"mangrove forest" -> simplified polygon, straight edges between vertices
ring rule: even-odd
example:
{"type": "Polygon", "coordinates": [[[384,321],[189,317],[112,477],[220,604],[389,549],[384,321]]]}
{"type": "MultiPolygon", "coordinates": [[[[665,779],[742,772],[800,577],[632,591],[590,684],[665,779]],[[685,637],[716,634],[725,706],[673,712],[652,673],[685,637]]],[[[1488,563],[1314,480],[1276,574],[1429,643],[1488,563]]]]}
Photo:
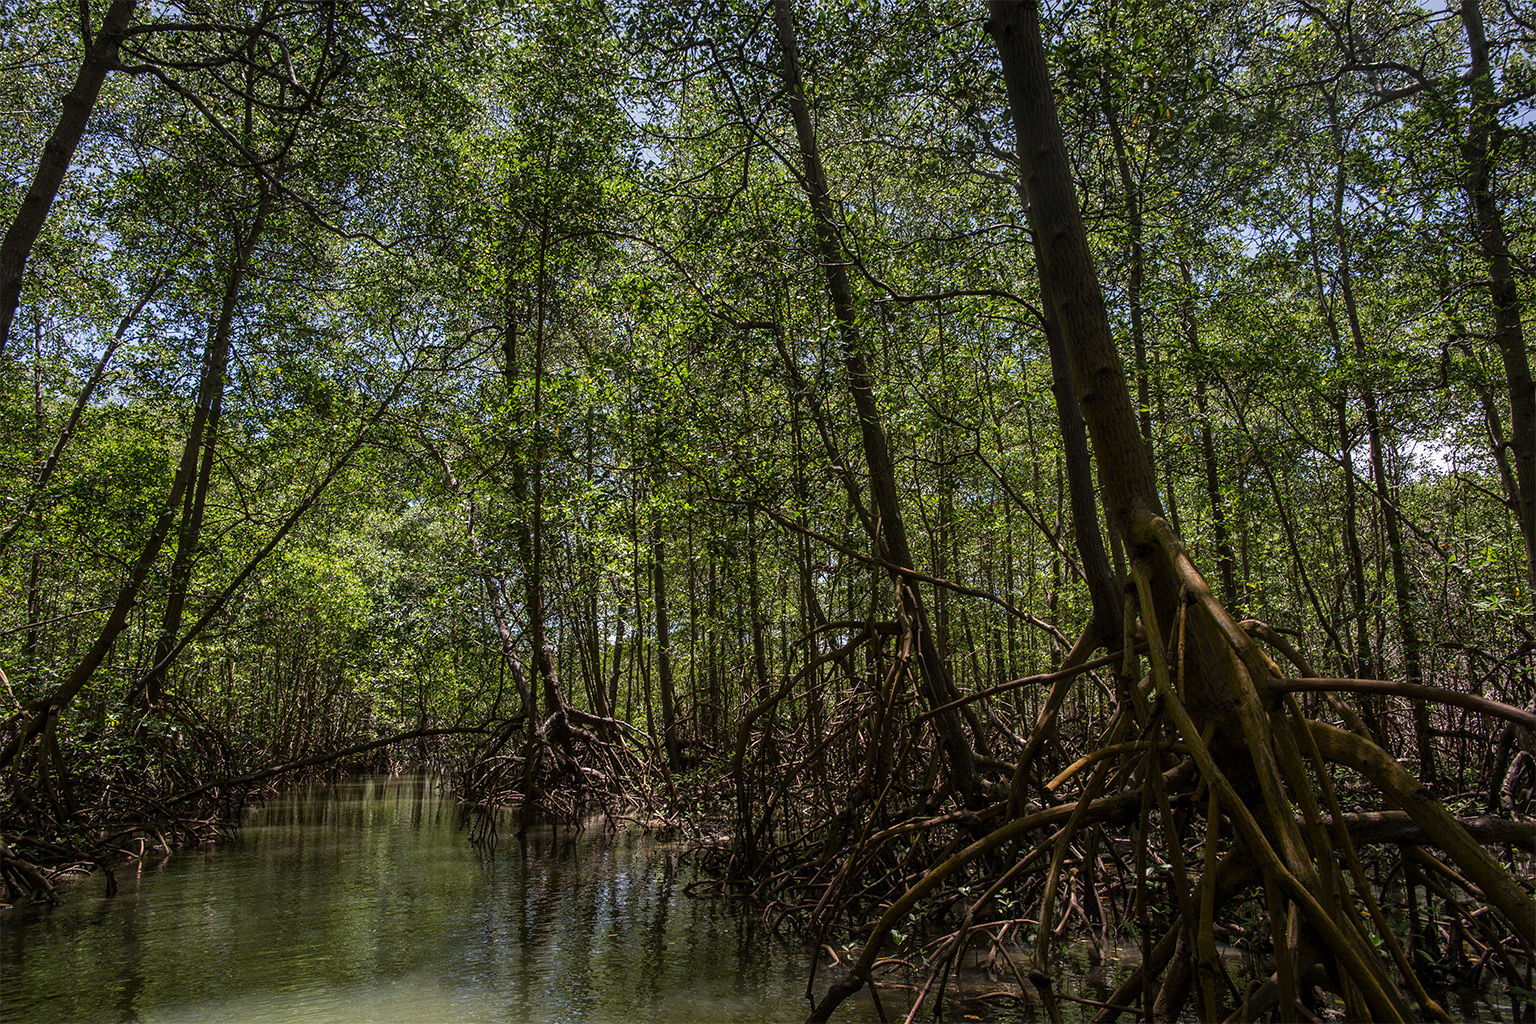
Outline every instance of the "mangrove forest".
{"type": "MultiPolygon", "coordinates": [[[[1536,315],[1536,10],[1516,0],[11,0],[0,9],[0,908],[0,924],[163,856],[238,838],[249,808],[316,779],[411,772],[453,806],[463,850],[492,859],[537,835],[653,835],[689,864],[688,892],[712,894],[799,956],[796,1014],[824,1022],[858,1004],[889,1020],[1387,1021],[1536,1020],[1536,315]],[[1066,954],[1122,963],[1109,989],[1086,994],[1061,980],[1066,954]]],[[[515,897],[585,914],[572,890],[518,883],[515,897]]],[[[416,783],[385,791],[400,807],[437,807],[416,783]]]]}

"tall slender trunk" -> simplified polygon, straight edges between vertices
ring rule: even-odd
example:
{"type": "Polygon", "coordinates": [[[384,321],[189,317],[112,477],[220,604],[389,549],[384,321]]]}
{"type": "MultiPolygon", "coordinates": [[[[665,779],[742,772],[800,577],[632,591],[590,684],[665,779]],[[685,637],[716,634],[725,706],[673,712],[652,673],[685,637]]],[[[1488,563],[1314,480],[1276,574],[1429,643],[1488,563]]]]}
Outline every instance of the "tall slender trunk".
{"type": "MultiPolygon", "coordinates": [[[[1005,550],[1004,573],[1004,596],[1012,603],[1017,601],[1017,585],[1012,508],[1012,503],[1005,495],[1000,498],[1003,509],[1004,546],[1005,550]]],[[[1006,660],[1002,675],[1006,680],[1017,677],[1020,663],[1017,625],[1012,616],[1006,616],[1004,625],[1006,648],[1006,660]]],[[[1029,574],[1031,591],[1035,575],[1029,574]]]]}
{"type": "Polygon", "coordinates": [[[1536,385],[1532,379],[1522,317],[1522,304],[1510,257],[1508,236],[1501,210],[1492,191],[1494,169],[1492,154],[1499,128],[1497,101],[1479,0],[1462,0],[1459,11],[1469,46],[1472,107],[1468,134],[1462,150],[1467,166],[1466,187],[1473,211],[1478,242],[1489,268],[1489,293],[1494,313],[1494,338],[1502,359],[1510,405],[1510,433],[1508,443],[1517,491],[1508,496],[1524,541],[1530,599],[1536,603],[1536,385]]]}
{"type": "Polygon", "coordinates": [[[1106,555],[1097,500],[1094,492],[1092,462],[1087,441],[1086,426],[1079,405],[1059,324],[1053,312],[1048,312],[1044,327],[1050,356],[1053,394],[1057,408],[1063,449],[1063,464],[1074,538],[1090,595],[1093,623],[1098,632],[1098,645],[1110,650],[1121,641],[1123,632],[1123,607],[1119,583],[1106,555]]]}
{"type": "Polygon", "coordinates": [[[26,612],[28,625],[23,646],[22,661],[30,673],[35,673],[37,667],[36,659],[40,649],[40,635],[38,623],[42,617],[41,569],[43,560],[40,552],[34,551],[31,557],[28,578],[26,612]]]}
{"type": "Polygon", "coordinates": [[[1156,464],[1152,433],[1152,415],[1149,388],[1149,374],[1144,322],[1144,278],[1145,270],[1144,229],[1138,190],[1131,164],[1130,157],[1107,72],[1101,72],[1100,80],[1102,104],[1116,157],[1116,166],[1123,193],[1130,247],[1130,261],[1127,285],[1127,300],[1129,307],[1132,346],[1135,362],[1140,432],[1149,464],[1155,468],[1156,464]]]}
{"type": "MultiPolygon", "coordinates": [[[[534,670],[542,684],[545,713],[560,718],[566,708],[548,630],[543,581],[543,452],[542,391],[545,363],[547,260],[550,233],[547,218],[540,228],[535,272],[533,322],[533,379],[532,408],[526,439],[519,438],[511,447],[510,458],[513,498],[517,505],[516,532],[518,563],[522,572],[534,670]]],[[[523,419],[517,393],[522,374],[514,273],[510,259],[505,278],[505,306],[502,344],[506,390],[514,408],[513,421],[514,433],[522,433],[523,419]]]]}
{"type": "MultiPolygon", "coordinates": [[[[1175,532],[1182,532],[1181,520],[1176,483],[1176,475],[1171,469],[1163,474],[1163,484],[1167,517],[1175,532]]],[[[1172,422],[1167,410],[1167,390],[1159,383],[1154,392],[1157,421],[1166,424],[1172,422]]]]}
{"type": "Polygon", "coordinates": [[[546,457],[543,415],[543,387],[545,372],[547,331],[547,262],[550,233],[547,218],[541,228],[537,261],[536,304],[534,323],[532,434],[532,459],[528,471],[531,481],[530,503],[521,520],[532,543],[524,549],[526,591],[534,659],[543,684],[546,712],[556,717],[562,728],[566,705],[560,684],[553,648],[548,633],[544,580],[543,483],[546,457]]]}
{"type": "Polygon", "coordinates": [[[159,703],[170,654],[180,632],[192,570],[196,559],[214,456],[232,338],[233,319],[252,256],[270,207],[270,191],[264,182],[249,227],[238,235],[213,332],[208,347],[209,364],[204,391],[198,396],[199,407],[205,407],[205,427],[196,481],[185,494],[170,577],[170,587],[156,644],[153,665],[135,687],[135,696],[141,696],[146,707],[159,703]]]}
{"type": "MultiPolygon", "coordinates": [[[[765,622],[762,610],[761,588],[755,511],[748,516],[748,597],[754,674],[757,686],[756,701],[767,701],[769,694],[769,673],[765,643],[765,622]]],[[[770,729],[773,719],[771,714],[767,720],[770,729]]]]}
{"type": "MultiPolygon", "coordinates": [[[[584,579],[585,596],[581,602],[584,621],[576,625],[584,647],[583,668],[583,683],[595,714],[604,718],[612,717],[611,705],[608,700],[602,657],[602,647],[599,637],[599,574],[595,556],[590,541],[583,540],[578,543],[578,551],[584,579]]],[[[589,407],[584,420],[585,432],[585,484],[590,489],[594,482],[596,458],[595,411],[589,407]]]]}
{"type": "Polygon", "coordinates": [[[709,576],[705,615],[709,625],[706,649],[706,692],[709,733],[712,738],[724,737],[726,730],[725,704],[723,656],[722,631],[715,626],[719,619],[720,584],[719,564],[713,543],[709,548],[709,576]]]}
{"type": "MultiPolygon", "coordinates": [[[[806,532],[809,526],[807,497],[806,458],[802,436],[802,423],[799,404],[791,399],[790,408],[793,461],[793,482],[797,524],[802,528],[794,536],[796,571],[798,623],[801,633],[807,634],[825,624],[827,620],[817,595],[810,540],[806,532]]],[[[800,739],[814,750],[819,750],[822,728],[821,690],[814,675],[808,681],[806,696],[806,720],[808,729],[800,732],[800,739]]],[[[808,664],[816,662],[821,653],[821,638],[812,634],[809,638],[805,656],[808,664]]],[[[819,752],[812,770],[818,770],[822,763],[819,752]]]]}
{"type": "Polygon", "coordinates": [[[117,66],[119,50],[137,8],[137,0],[114,0],[94,36],[83,39],[84,51],[74,83],[63,98],[59,121],[45,144],[34,177],[13,220],[0,243],[0,355],[4,354],[21,293],[27,260],[46,219],[84,132],[107,74],[117,66]]]}
{"type": "MultiPolygon", "coordinates": [[[[1194,373],[1196,405],[1200,426],[1200,445],[1205,474],[1205,485],[1212,516],[1212,524],[1225,605],[1235,610],[1240,606],[1240,596],[1235,579],[1235,559],[1230,541],[1220,477],[1204,375],[1198,366],[1194,373]]],[[[1195,314],[1195,292],[1193,278],[1187,262],[1181,260],[1179,266],[1186,292],[1183,317],[1186,342],[1192,355],[1198,357],[1200,353],[1198,324],[1195,314]]]]}
{"type": "MultiPolygon", "coordinates": [[[[790,0],[774,0],[774,12],[780,51],[780,68],[803,162],[803,183],[814,220],[819,253],[839,334],[848,385],[858,418],[871,490],[877,514],[878,546],[890,566],[889,573],[900,600],[904,601],[917,639],[920,684],[929,707],[937,708],[957,698],[948,670],[936,647],[920,592],[899,570],[912,568],[913,561],[899,507],[894,469],[857,322],[853,298],[801,74],[790,0]]],[[[976,758],[959,716],[951,708],[933,716],[954,788],[968,804],[980,798],[976,758]]]]}
{"type": "MultiPolygon", "coordinates": [[[[935,483],[938,492],[935,512],[928,530],[928,545],[933,575],[941,579],[949,579],[953,570],[949,554],[952,513],[952,482],[944,439],[944,428],[941,422],[936,431],[934,456],[937,479],[935,483]]],[[[949,595],[942,589],[936,589],[933,596],[932,625],[937,653],[946,665],[952,665],[954,649],[949,595]]],[[[981,740],[979,733],[976,737],[978,748],[981,740]]]]}
{"type": "MultiPolygon", "coordinates": [[[[1407,570],[1402,531],[1396,506],[1389,498],[1391,490],[1386,470],[1377,396],[1370,383],[1363,383],[1361,388],[1373,478],[1379,498],[1392,571],[1398,631],[1403,650],[1404,675],[1408,683],[1422,684],[1421,652],[1410,579],[1407,570]]],[[[1434,738],[1431,727],[1428,701],[1413,701],[1411,705],[1421,782],[1433,788],[1437,775],[1434,738]]],[[[1339,270],[1341,292],[1357,358],[1364,364],[1368,356],[1355,304],[1347,255],[1344,255],[1339,270]]]]}
{"type": "MultiPolygon", "coordinates": [[[[688,616],[687,658],[688,664],[687,700],[697,709],[700,703],[699,660],[699,623],[700,613],[697,547],[696,542],[695,518],[689,515],[686,520],[686,540],[687,546],[685,558],[687,584],[688,616]]],[[[712,745],[714,737],[704,714],[699,714],[698,736],[707,745],[712,745]]]]}
{"type": "Polygon", "coordinates": [[[1099,463],[1098,473],[1109,517],[1132,547],[1146,543],[1145,526],[1150,518],[1163,515],[1153,473],[1138,426],[1139,412],[1131,403],[1126,377],[1111,333],[1102,290],[1087,243],[1039,40],[1038,11],[1035,2],[1014,4],[992,2],[988,30],[996,40],[1003,63],[1025,189],[1029,197],[1029,221],[1035,237],[1040,268],[1064,342],[1078,398],[1099,463]],[[1107,470],[1112,453],[1114,472],[1107,470]]]}
{"type": "Polygon", "coordinates": [[[618,717],[618,705],[619,683],[623,659],[626,625],[627,607],[621,603],[618,607],[615,619],[615,633],[612,660],[606,684],[607,692],[607,714],[618,717]]]}
{"type": "MultiPolygon", "coordinates": [[[[1345,491],[1343,513],[1343,540],[1348,566],[1351,606],[1350,618],[1354,625],[1354,653],[1349,673],[1358,678],[1375,678],[1377,674],[1370,634],[1370,615],[1367,603],[1368,587],[1365,575],[1364,560],[1359,540],[1358,503],[1354,464],[1354,439],[1348,423],[1348,387],[1342,384],[1333,401],[1345,491]]],[[[1316,225],[1310,225],[1313,275],[1319,310],[1330,334],[1335,361],[1342,365],[1348,360],[1341,329],[1320,263],[1316,225]]],[[[1365,699],[1362,706],[1374,734],[1380,735],[1375,719],[1373,699],[1365,699]]]]}
{"type": "MultiPolygon", "coordinates": [[[[23,661],[30,675],[36,672],[40,639],[39,622],[41,618],[41,579],[42,553],[35,547],[30,558],[27,590],[26,611],[27,627],[23,648],[23,661]]],[[[42,377],[41,328],[33,332],[33,379],[34,401],[33,418],[38,437],[42,437],[44,426],[44,410],[42,377]]],[[[30,510],[24,510],[6,536],[6,540],[24,520],[30,510]]],[[[44,460],[44,473],[50,469],[49,461],[44,460]]],[[[0,541],[0,552],[3,552],[3,541],[0,541]]],[[[32,498],[38,494],[34,490],[32,498]]]]}
{"type": "MultiPolygon", "coordinates": [[[[1420,644],[1414,607],[1411,581],[1407,572],[1402,530],[1396,505],[1390,498],[1391,489],[1386,470],[1378,399],[1374,388],[1368,380],[1362,380],[1360,389],[1373,477],[1380,504],[1392,571],[1398,631],[1403,650],[1403,666],[1405,679],[1412,684],[1422,684],[1420,644]]],[[[1336,123],[1335,132],[1339,163],[1333,200],[1333,223],[1338,251],[1337,281],[1355,356],[1359,366],[1366,367],[1371,361],[1354,292],[1349,241],[1344,220],[1344,200],[1346,180],[1341,137],[1336,123]]],[[[1428,702],[1414,701],[1411,706],[1421,781],[1433,788],[1437,776],[1434,740],[1430,722],[1428,702]]]]}
{"type": "Polygon", "coordinates": [[[676,698],[670,647],[670,627],[665,578],[666,551],[660,516],[652,520],[651,553],[652,585],[656,632],[656,644],[657,674],[662,714],[663,742],[671,771],[679,771],[682,765],[680,737],[678,733],[676,698]]]}
{"type": "MultiPolygon", "coordinates": [[[[809,527],[806,464],[807,460],[803,442],[802,418],[799,403],[791,400],[790,408],[793,460],[793,482],[797,524],[801,529],[796,535],[796,547],[801,617],[799,626],[807,632],[826,623],[827,619],[816,592],[810,541],[807,531],[809,527]]],[[[813,639],[809,656],[814,658],[820,641],[813,639]]]]}
{"type": "Polygon", "coordinates": [[[1358,678],[1376,678],[1378,672],[1370,638],[1364,559],[1359,540],[1358,497],[1355,479],[1353,448],[1354,439],[1348,425],[1346,401],[1341,395],[1333,403],[1339,438],[1344,481],[1344,544],[1348,563],[1350,594],[1353,611],[1351,616],[1355,627],[1355,655],[1350,673],[1358,678]]]}

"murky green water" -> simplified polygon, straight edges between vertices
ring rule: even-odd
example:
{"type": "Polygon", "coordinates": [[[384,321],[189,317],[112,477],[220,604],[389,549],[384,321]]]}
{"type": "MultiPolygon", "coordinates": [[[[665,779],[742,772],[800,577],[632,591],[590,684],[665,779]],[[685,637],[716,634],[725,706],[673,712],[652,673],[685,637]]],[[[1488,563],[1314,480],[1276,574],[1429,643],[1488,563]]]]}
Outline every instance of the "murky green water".
{"type": "MultiPolygon", "coordinates": [[[[475,851],[455,821],[454,804],[424,778],[374,778],[306,790],[271,802],[252,816],[233,843],[179,855],[157,864],[119,868],[120,892],[109,899],[100,876],[81,883],[61,908],[19,908],[0,917],[0,1024],[92,1024],[96,1022],[294,1024],[799,1021],[807,1014],[804,944],[768,937],[752,907],[683,892],[695,875],[678,850],[641,835],[531,830],[523,844],[505,833],[494,857],[475,851]]],[[[943,1010],[946,1021],[1029,1022],[1045,1019],[1033,1001],[951,998],[943,1010]]],[[[1102,1000],[1119,972],[1067,955],[1060,986],[1102,1000]]],[[[1465,992],[1451,999],[1458,1019],[1508,1019],[1508,1004],[1492,1008],[1465,992]]],[[[907,1013],[911,978],[882,981],[884,1008],[897,1021],[907,1013]]],[[[839,1021],[873,1021],[879,1017],[866,988],[842,1005],[839,1021]]],[[[1064,1004],[1067,1020],[1087,1019],[1091,1007],[1064,1004]]],[[[818,997],[841,971],[821,970],[818,997]]],[[[998,988],[977,975],[973,997],[998,988]]]]}
{"type": "MultiPolygon", "coordinates": [[[[693,875],[678,853],[643,836],[531,832],[525,846],[505,834],[494,858],[480,855],[455,826],[453,805],[426,779],[364,780],[284,797],[258,811],[233,843],[119,874],[120,892],[108,899],[100,877],[81,884],[62,908],[9,911],[0,934],[0,1020],[11,1022],[184,1022],[372,1024],[386,1022],[794,1021],[805,1018],[805,948],[766,936],[746,908],[681,892],[693,875]]],[[[849,1003],[844,1019],[875,1019],[865,995],[849,1003]]]]}

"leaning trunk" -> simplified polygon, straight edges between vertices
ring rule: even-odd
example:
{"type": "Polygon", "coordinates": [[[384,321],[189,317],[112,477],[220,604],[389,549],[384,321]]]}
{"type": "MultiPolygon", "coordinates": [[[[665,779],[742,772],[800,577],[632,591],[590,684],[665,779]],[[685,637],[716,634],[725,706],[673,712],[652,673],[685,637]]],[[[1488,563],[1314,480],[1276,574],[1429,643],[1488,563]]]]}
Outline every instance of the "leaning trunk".
{"type": "Polygon", "coordinates": [[[0,355],[5,349],[21,294],[26,264],[32,248],[43,226],[86,127],[107,74],[117,66],[119,49],[137,7],[137,0],[114,0],[94,38],[85,39],[84,56],[71,89],[64,96],[59,120],[43,149],[35,175],[12,222],[0,244],[0,355]]]}
{"type": "Polygon", "coordinates": [[[209,345],[209,363],[198,405],[205,418],[196,483],[186,492],[171,573],[171,583],[152,666],[134,689],[147,707],[158,703],[170,657],[180,631],[198,545],[213,462],[231,342],[234,312],[256,242],[264,226],[270,194],[264,184],[250,228],[238,240],[224,289],[219,313],[209,345]]]}
{"type": "MultiPolygon", "coordinates": [[[[874,379],[867,366],[843,254],[800,71],[797,43],[789,0],[774,0],[782,73],[803,162],[803,183],[812,211],[821,262],[842,345],[847,381],[860,423],[862,443],[878,520],[877,546],[915,631],[923,696],[931,708],[940,708],[958,697],[935,642],[921,595],[903,571],[912,569],[913,561],[900,511],[893,463],[874,391],[874,379]]],[[[959,716],[951,707],[934,716],[954,789],[967,803],[980,800],[976,758],[959,716]]]]}

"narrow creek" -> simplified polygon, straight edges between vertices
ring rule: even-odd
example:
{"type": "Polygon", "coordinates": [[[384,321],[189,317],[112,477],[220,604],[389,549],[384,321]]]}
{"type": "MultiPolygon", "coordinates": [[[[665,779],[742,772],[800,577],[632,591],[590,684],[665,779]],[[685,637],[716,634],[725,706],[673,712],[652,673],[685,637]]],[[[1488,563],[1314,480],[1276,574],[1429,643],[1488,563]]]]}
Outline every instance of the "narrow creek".
{"type": "MultiPolygon", "coordinates": [[[[110,898],[99,874],[71,889],[64,907],[17,907],[0,920],[0,1022],[20,1024],[185,1024],[379,1024],[799,1021],[807,1014],[804,943],[767,935],[750,905],[683,892],[697,874],[680,849],[641,834],[530,829],[523,842],[505,832],[493,856],[470,846],[451,801],[426,777],[373,777],[295,791],[253,812],[232,842],[118,870],[119,892],[110,898]]],[[[944,1005],[945,1021],[1043,1021],[1038,1005],[975,998],[944,1005]]],[[[1106,998],[1112,978],[1079,960],[1065,984],[1091,998],[1106,998]]],[[[844,1003],[836,1021],[876,1021],[880,1017],[867,989],[844,1003]]],[[[886,1013],[900,1021],[911,1001],[893,977],[880,986],[886,1013]]],[[[1452,1003],[1470,1021],[1488,1011],[1468,994],[1452,1003]]],[[[1084,1020],[1092,1010],[1064,1004],[1065,1020],[1084,1020]]],[[[821,971],[818,995],[836,972],[821,971]]]]}
{"type": "MultiPolygon", "coordinates": [[[[272,801],[252,815],[233,842],[117,873],[121,890],[109,899],[99,876],[76,887],[63,907],[11,910],[0,932],[0,1020],[8,1022],[229,1022],[233,1024],[405,1022],[795,1021],[805,1016],[805,948],[766,935],[750,910],[727,901],[689,896],[681,890],[695,876],[680,852],[644,836],[530,830],[525,843],[504,833],[494,857],[476,852],[456,825],[454,806],[429,778],[367,778],[303,790],[272,801]]],[[[877,1020],[867,996],[847,1007],[844,1020],[877,1020]]]]}

